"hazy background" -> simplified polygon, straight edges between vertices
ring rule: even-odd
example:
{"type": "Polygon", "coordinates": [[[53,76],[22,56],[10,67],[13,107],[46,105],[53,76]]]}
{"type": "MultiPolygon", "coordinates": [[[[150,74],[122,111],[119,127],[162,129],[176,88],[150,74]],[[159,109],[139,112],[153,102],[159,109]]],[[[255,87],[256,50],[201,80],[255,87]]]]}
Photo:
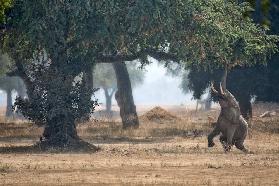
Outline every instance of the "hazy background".
{"type": "MultiPolygon", "coordinates": [[[[184,95],[179,87],[180,83],[180,78],[176,78],[168,75],[166,75],[166,69],[162,65],[158,65],[158,62],[154,62],[149,65],[145,67],[145,72],[146,71],[143,84],[137,86],[133,89],[133,93],[134,99],[136,105],[173,105],[190,104],[197,103],[193,100],[191,100],[193,94],[184,95]]],[[[104,93],[100,90],[96,95],[100,103],[105,103],[104,93]]],[[[117,104],[114,98],[113,100],[113,104],[117,104]]]]}
{"type": "MultiPolygon", "coordinates": [[[[191,105],[196,103],[192,98],[192,94],[190,93],[186,95],[182,93],[181,89],[179,88],[180,82],[180,78],[173,77],[166,74],[166,69],[161,65],[159,65],[156,61],[145,67],[145,71],[146,71],[143,84],[136,86],[133,90],[133,94],[136,106],[137,105],[182,105],[191,105]]],[[[104,93],[100,90],[96,93],[96,97],[100,103],[105,103],[104,93]]],[[[0,102],[1,106],[6,106],[6,94],[2,91],[0,91],[0,102]]],[[[113,98],[113,104],[116,104],[114,97],[113,98]]],[[[15,92],[13,96],[15,99],[15,92]]]]}

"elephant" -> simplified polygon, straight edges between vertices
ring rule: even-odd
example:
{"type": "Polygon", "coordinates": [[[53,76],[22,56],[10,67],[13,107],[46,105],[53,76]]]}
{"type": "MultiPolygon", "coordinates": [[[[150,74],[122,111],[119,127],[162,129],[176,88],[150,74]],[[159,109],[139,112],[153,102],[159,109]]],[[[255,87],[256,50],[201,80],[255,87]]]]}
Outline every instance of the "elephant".
{"type": "Polygon", "coordinates": [[[241,114],[239,105],[237,101],[231,93],[220,83],[220,88],[218,92],[215,88],[212,82],[211,84],[211,91],[214,97],[216,96],[221,107],[221,111],[216,124],[212,132],[208,136],[208,147],[212,147],[215,145],[212,139],[221,133],[220,140],[224,148],[225,152],[229,152],[234,144],[237,148],[246,153],[248,152],[243,143],[248,133],[248,124],[245,120],[241,114]]]}

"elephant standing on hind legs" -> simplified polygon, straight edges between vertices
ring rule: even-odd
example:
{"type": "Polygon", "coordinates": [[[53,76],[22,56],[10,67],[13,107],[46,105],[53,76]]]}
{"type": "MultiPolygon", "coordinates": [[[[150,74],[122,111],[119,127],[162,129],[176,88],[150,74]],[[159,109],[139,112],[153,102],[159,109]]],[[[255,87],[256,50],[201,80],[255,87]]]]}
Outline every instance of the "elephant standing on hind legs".
{"type": "Polygon", "coordinates": [[[212,147],[215,145],[212,139],[221,133],[220,140],[224,148],[225,152],[230,151],[232,146],[234,145],[239,149],[246,153],[249,151],[243,146],[243,144],[248,132],[248,125],[247,123],[241,114],[239,104],[231,93],[225,88],[224,83],[222,85],[220,82],[220,88],[219,93],[214,87],[211,83],[211,89],[213,96],[216,96],[221,107],[221,111],[214,129],[208,136],[208,147],[212,147]]]}

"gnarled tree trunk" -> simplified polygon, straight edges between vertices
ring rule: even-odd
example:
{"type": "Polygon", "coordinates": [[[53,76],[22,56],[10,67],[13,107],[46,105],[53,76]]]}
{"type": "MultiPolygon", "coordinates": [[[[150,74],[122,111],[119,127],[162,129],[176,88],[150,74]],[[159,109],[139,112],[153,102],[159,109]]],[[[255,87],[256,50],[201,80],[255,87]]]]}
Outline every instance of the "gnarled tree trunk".
{"type": "Polygon", "coordinates": [[[135,106],[133,97],[131,84],[128,71],[126,66],[125,63],[117,62],[118,63],[113,63],[113,65],[115,72],[117,80],[117,87],[118,89],[115,95],[116,100],[120,109],[120,115],[122,119],[123,127],[124,129],[129,128],[138,128],[139,126],[139,122],[136,110],[136,106],[135,106]]]}

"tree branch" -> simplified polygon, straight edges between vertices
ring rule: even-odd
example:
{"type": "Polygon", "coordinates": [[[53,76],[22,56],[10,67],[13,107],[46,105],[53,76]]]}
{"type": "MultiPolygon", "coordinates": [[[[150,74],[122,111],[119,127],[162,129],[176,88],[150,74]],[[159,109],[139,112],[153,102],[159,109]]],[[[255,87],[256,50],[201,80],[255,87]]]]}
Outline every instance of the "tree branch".
{"type": "Polygon", "coordinates": [[[224,71],[221,81],[221,83],[223,90],[226,90],[226,82],[227,80],[228,68],[226,64],[224,71]]]}
{"type": "Polygon", "coordinates": [[[101,55],[97,56],[97,63],[111,63],[129,61],[133,61],[139,59],[144,56],[149,56],[154,58],[160,61],[169,61],[167,60],[174,61],[179,61],[178,57],[174,54],[172,54],[164,52],[151,49],[147,49],[139,52],[135,54],[129,55],[123,55],[119,54],[115,55],[101,55]]]}

